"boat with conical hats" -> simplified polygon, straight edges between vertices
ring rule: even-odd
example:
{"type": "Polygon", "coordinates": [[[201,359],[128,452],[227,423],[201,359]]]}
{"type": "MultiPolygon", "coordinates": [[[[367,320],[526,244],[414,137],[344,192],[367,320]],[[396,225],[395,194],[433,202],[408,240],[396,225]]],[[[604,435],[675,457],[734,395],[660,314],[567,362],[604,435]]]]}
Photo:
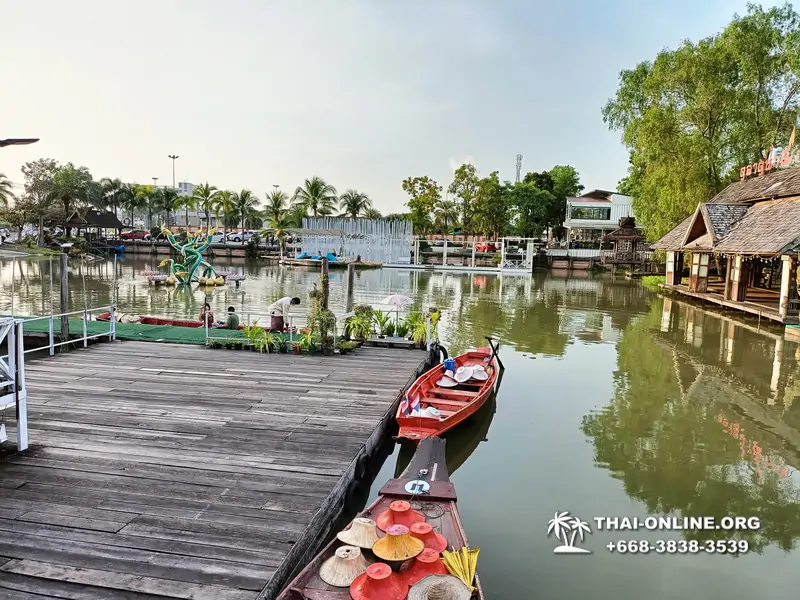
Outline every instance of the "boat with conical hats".
{"type": "MultiPolygon", "coordinates": [[[[387,534],[373,524],[380,516],[391,512],[390,505],[399,501],[411,505],[407,511],[404,506],[395,505],[395,509],[400,508],[401,518],[407,518],[411,510],[425,519],[416,523],[429,523],[432,532],[441,535],[452,550],[470,546],[457,509],[457,496],[446,465],[445,440],[437,437],[427,437],[420,442],[408,466],[397,478],[389,480],[381,489],[377,500],[360,513],[357,518],[366,519],[346,526],[344,533],[356,526],[357,534],[340,536],[347,540],[361,540],[377,532],[379,545],[387,534]]],[[[390,544],[385,543],[376,550],[386,558],[381,558],[373,551],[362,548],[361,552],[371,564],[368,570],[356,578],[350,588],[338,587],[327,584],[320,576],[320,569],[326,564],[331,567],[336,550],[347,544],[338,536],[325,546],[278,596],[278,600],[352,600],[352,593],[365,600],[385,600],[397,592],[404,599],[410,591],[408,585],[418,585],[426,578],[436,575],[443,577],[441,557],[435,549],[427,548],[420,551],[419,544],[404,553],[416,555],[405,561],[388,560],[397,556],[391,553],[400,542],[407,545],[420,541],[404,524],[397,529],[391,531],[397,536],[390,544]]],[[[484,596],[477,572],[471,585],[475,588],[471,600],[483,600],[484,596]]],[[[431,541],[427,527],[416,526],[417,534],[431,541]]],[[[440,543],[438,536],[433,536],[435,543],[440,543]]]]}
{"type": "Polygon", "coordinates": [[[497,355],[497,348],[488,337],[489,346],[470,351],[448,360],[424,373],[410,386],[398,408],[396,418],[400,429],[395,439],[417,442],[429,436],[440,436],[460,424],[473,415],[492,397],[499,374],[503,367],[497,355]]]}

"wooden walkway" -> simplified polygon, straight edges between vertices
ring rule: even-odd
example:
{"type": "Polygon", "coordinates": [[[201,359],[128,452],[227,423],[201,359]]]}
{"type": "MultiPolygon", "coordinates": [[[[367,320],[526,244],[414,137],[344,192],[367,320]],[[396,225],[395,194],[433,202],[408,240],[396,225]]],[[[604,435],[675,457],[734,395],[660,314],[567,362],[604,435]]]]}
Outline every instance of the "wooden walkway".
{"type": "Polygon", "coordinates": [[[192,346],[116,341],[27,363],[31,450],[23,455],[7,455],[0,460],[0,598],[137,599],[254,600],[276,570],[285,578],[287,566],[279,567],[321,507],[328,503],[344,474],[354,472],[354,460],[427,355],[421,351],[363,348],[345,356],[265,355],[192,346]]]}

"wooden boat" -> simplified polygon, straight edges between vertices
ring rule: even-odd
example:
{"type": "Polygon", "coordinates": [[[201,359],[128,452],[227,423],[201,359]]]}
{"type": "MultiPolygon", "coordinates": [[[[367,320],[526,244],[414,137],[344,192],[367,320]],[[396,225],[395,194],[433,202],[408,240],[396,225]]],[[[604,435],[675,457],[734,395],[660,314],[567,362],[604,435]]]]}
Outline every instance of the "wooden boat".
{"type": "MultiPolygon", "coordinates": [[[[411,503],[411,509],[423,514],[433,530],[446,538],[449,550],[459,550],[469,544],[457,509],[455,488],[450,481],[445,456],[445,440],[437,437],[431,437],[421,441],[411,462],[399,478],[390,480],[381,488],[378,499],[357,516],[376,520],[395,500],[405,500],[411,503]],[[425,482],[421,487],[429,487],[423,495],[418,492],[419,481],[425,482]]],[[[335,537],[293,580],[280,594],[276,600],[351,600],[349,587],[334,587],[327,584],[319,577],[320,566],[343,544],[335,537]]],[[[477,572],[472,585],[477,589],[473,592],[472,600],[484,600],[484,595],[477,572]]],[[[363,550],[369,560],[378,561],[369,550],[363,550]]],[[[378,535],[383,537],[383,532],[379,531],[378,535]]]]}
{"type": "Polygon", "coordinates": [[[446,364],[438,365],[421,376],[410,387],[398,409],[396,417],[399,427],[399,432],[395,439],[416,441],[431,436],[439,436],[458,425],[477,412],[493,394],[499,371],[503,368],[497,356],[497,349],[489,339],[490,346],[471,351],[454,358],[455,366],[452,372],[453,378],[447,375],[446,364]],[[482,378],[478,377],[477,372],[481,373],[482,378]],[[463,381],[461,375],[468,377],[463,381]],[[468,376],[475,373],[473,378],[468,376]]]}
{"type": "MultiPolygon", "coordinates": [[[[135,320],[129,321],[135,323],[149,325],[182,327],[195,328],[200,328],[204,326],[203,322],[198,320],[175,318],[171,317],[130,315],[135,320]]],[[[110,321],[111,317],[109,312],[100,313],[96,318],[99,321],[110,321]]],[[[118,320],[123,317],[121,313],[117,315],[118,320]]],[[[241,324],[238,328],[240,330],[244,329],[241,324]]]]}

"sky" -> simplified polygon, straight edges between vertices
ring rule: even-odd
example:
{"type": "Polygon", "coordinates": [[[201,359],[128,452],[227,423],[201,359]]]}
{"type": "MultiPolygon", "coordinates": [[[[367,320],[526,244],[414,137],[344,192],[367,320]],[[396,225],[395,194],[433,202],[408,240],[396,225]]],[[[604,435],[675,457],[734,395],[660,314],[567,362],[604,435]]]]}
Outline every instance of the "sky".
{"type": "Polygon", "coordinates": [[[526,0],[140,0],[133,2],[90,0],[0,0],[3,33],[0,37],[0,137],[40,137],[33,146],[0,148],[0,171],[20,186],[23,180],[19,167],[42,156],[89,167],[96,179],[107,176],[140,183],[172,184],[172,154],[177,154],[175,179],[237,190],[247,187],[262,197],[276,184],[289,194],[307,178],[318,174],[342,192],[350,187],[366,193],[381,212],[400,212],[407,199],[400,184],[408,176],[429,175],[446,189],[458,164],[471,161],[482,176],[498,169],[501,179],[514,180],[517,153],[524,155],[522,172],[546,170],[559,163],[575,166],[586,189],[614,189],[627,170],[628,156],[617,132],[610,132],[602,120],[601,107],[615,94],[620,71],[654,58],[661,49],[716,33],[746,8],[743,0],[588,0],[565,2],[526,0]]]}

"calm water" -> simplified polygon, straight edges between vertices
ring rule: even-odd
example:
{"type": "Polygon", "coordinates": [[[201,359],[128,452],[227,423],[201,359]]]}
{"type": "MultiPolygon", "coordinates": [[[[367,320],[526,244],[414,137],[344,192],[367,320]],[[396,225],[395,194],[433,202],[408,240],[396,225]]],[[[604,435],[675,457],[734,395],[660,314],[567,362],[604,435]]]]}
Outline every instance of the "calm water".
{"type": "MultiPolygon", "coordinates": [[[[604,279],[566,279],[547,274],[531,278],[384,270],[361,272],[356,287],[356,301],[376,302],[388,293],[407,293],[422,307],[434,305],[445,308],[440,334],[451,354],[482,343],[484,334],[501,338],[506,369],[495,407],[489,406],[472,425],[449,441],[449,454],[463,519],[473,545],[481,548],[479,566],[489,598],[660,600],[701,597],[705,600],[738,598],[783,599],[795,593],[799,560],[795,548],[800,531],[800,407],[793,403],[800,390],[800,347],[751,321],[734,320],[681,302],[666,300],[633,282],[604,279]],[[594,516],[641,517],[650,515],[703,516],[760,516],[762,530],[741,534],[753,551],[738,558],[716,555],[672,556],[623,556],[604,549],[609,541],[623,539],[682,539],[680,532],[597,532],[594,516]],[[552,554],[559,542],[546,536],[547,524],[556,511],[567,510],[589,522],[593,531],[582,544],[592,555],[567,556],[552,554]]],[[[120,311],[195,316],[207,293],[148,288],[140,272],[148,262],[127,260],[117,264],[117,276],[109,262],[73,268],[70,298],[74,309],[110,303],[115,294],[120,311]]],[[[218,314],[231,303],[244,315],[262,313],[271,301],[286,294],[305,296],[317,274],[276,268],[232,266],[249,276],[242,287],[209,291],[209,299],[218,314]]],[[[50,308],[48,261],[17,263],[13,299],[15,313],[39,313],[50,308]]],[[[12,311],[11,262],[0,263],[0,314],[12,311]]],[[[331,305],[340,313],[344,302],[341,273],[331,272],[331,305]]],[[[376,488],[402,467],[402,457],[395,452],[377,477],[376,488]]],[[[704,541],[709,535],[693,531],[685,537],[704,541]]]]}

